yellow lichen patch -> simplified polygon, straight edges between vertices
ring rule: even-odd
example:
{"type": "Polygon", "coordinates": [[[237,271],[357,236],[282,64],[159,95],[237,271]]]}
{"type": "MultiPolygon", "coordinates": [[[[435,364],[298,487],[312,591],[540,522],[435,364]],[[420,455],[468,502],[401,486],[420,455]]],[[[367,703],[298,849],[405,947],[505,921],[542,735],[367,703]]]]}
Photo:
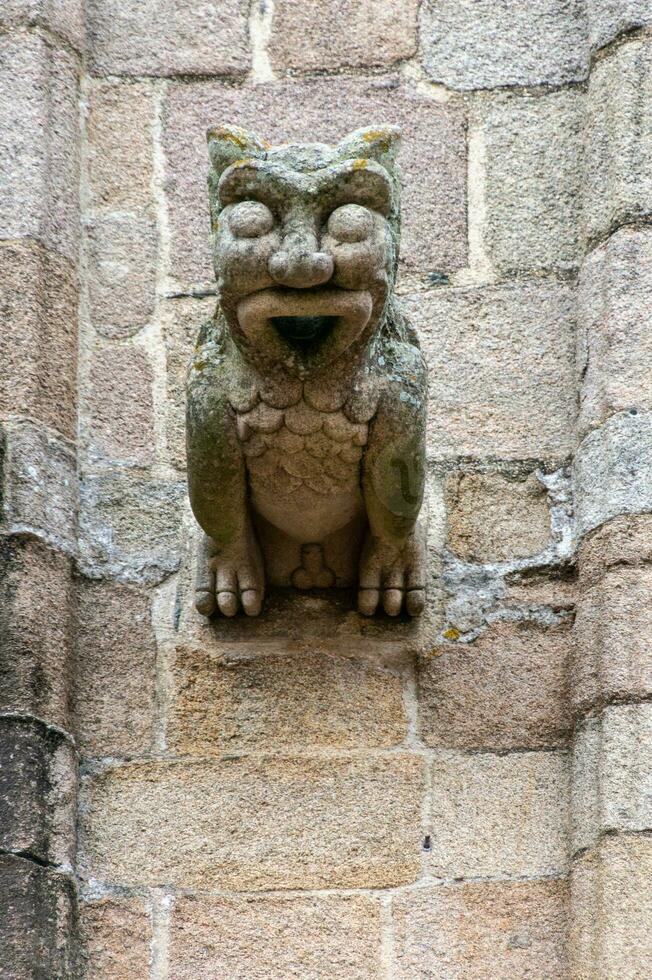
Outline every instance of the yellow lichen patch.
{"type": "Polygon", "coordinates": [[[391,144],[391,140],[389,135],[386,131],[380,130],[371,130],[363,134],[363,139],[369,143],[379,143],[383,152],[387,152],[390,148],[391,144]]]}
{"type": "Polygon", "coordinates": [[[367,168],[368,164],[368,160],[363,158],[358,158],[353,161],[353,170],[359,170],[367,168]]]}
{"type": "Polygon", "coordinates": [[[244,131],[238,131],[229,128],[217,127],[209,130],[207,134],[208,139],[223,140],[231,142],[239,148],[245,150],[251,146],[250,141],[244,131]]]}
{"type": "Polygon", "coordinates": [[[242,158],[235,161],[232,165],[234,167],[241,168],[249,165],[253,165],[254,161],[250,158],[242,158]]]}
{"type": "Polygon", "coordinates": [[[443,638],[453,641],[458,640],[461,634],[455,627],[450,627],[443,632],[443,638]]]}

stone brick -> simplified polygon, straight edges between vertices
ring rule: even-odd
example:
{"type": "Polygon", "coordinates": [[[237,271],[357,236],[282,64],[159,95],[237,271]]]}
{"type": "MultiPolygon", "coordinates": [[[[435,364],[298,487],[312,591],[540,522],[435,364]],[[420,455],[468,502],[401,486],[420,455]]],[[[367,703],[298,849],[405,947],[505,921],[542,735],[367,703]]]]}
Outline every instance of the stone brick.
{"type": "Polygon", "coordinates": [[[574,461],[574,489],[578,534],[582,535],[608,520],[622,514],[634,514],[652,510],[652,413],[638,413],[635,408],[629,413],[619,413],[610,417],[601,427],[593,431],[584,439],[576,453],[574,461]]]}
{"type": "Polygon", "coordinates": [[[497,751],[519,748],[535,749],[563,745],[570,727],[566,679],[570,637],[567,627],[542,627],[532,623],[497,623],[469,644],[445,644],[421,659],[419,667],[419,703],[421,736],[428,745],[462,749],[490,749],[497,751]]]}
{"type": "Polygon", "coordinates": [[[71,265],[64,259],[33,241],[1,243],[0,248],[0,318],[3,324],[3,354],[0,364],[0,411],[4,416],[21,415],[43,422],[68,437],[74,437],[76,426],[75,398],[76,378],[77,277],[71,265]]]}
{"type": "Polygon", "coordinates": [[[174,692],[172,698],[168,742],[176,754],[212,754],[230,750],[267,750],[318,746],[341,747],[389,746],[402,742],[407,733],[401,679],[396,673],[377,668],[366,662],[318,650],[309,652],[294,651],[287,655],[267,655],[249,658],[226,650],[222,657],[211,656],[204,648],[179,647],[176,652],[173,668],[174,692]]]}
{"type": "Polygon", "coordinates": [[[652,410],[652,340],[645,326],[647,313],[652,303],[652,234],[649,230],[621,229],[612,236],[605,245],[594,250],[586,259],[580,274],[577,372],[580,394],[579,435],[583,436],[590,429],[602,424],[610,415],[635,407],[640,410],[652,410]]]}
{"type": "Polygon", "coordinates": [[[4,426],[4,464],[0,469],[4,484],[3,493],[0,493],[0,522],[4,524],[5,532],[36,534],[65,551],[74,553],[76,541],[76,521],[77,491],[74,455],[68,445],[45,430],[29,422],[12,422],[4,426]]]}
{"type": "Polygon", "coordinates": [[[449,478],[447,486],[448,522],[448,547],[465,561],[478,562],[503,561],[535,554],[544,550],[550,539],[550,519],[545,488],[534,473],[505,476],[499,473],[459,472],[449,478]]]}
{"type": "Polygon", "coordinates": [[[512,274],[534,269],[566,271],[575,267],[579,259],[581,206],[580,197],[582,136],[585,96],[575,89],[542,96],[517,96],[502,94],[482,101],[476,111],[480,116],[480,129],[485,145],[485,203],[483,237],[488,258],[500,274],[512,274]]]}
{"type": "Polygon", "coordinates": [[[432,763],[432,800],[431,809],[432,839],[431,872],[438,877],[515,877],[564,873],[567,863],[567,803],[568,779],[566,754],[562,752],[538,752],[514,753],[501,756],[489,754],[464,755],[450,752],[439,755],[432,763]]]}
{"type": "Polygon", "coordinates": [[[403,266],[409,270],[451,272],[466,263],[466,169],[465,124],[461,108],[437,103],[415,87],[392,75],[366,78],[339,77],[289,80],[270,86],[234,88],[219,84],[171,85],[165,107],[164,142],[168,171],[168,196],[171,232],[171,275],[180,282],[212,282],[206,178],[208,170],[205,130],[216,122],[216,106],[220,118],[254,130],[271,141],[306,140],[337,141],[353,129],[373,124],[374,120],[399,124],[403,127],[404,145],[400,155],[405,188],[403,199],[403,266]]]}
{"type": "Polygon", "coordinates": [[[151,218],[120,214],[97,217],[88,227],[88,281],[90,314],[93,325],[100,333],[110,337],[130,335],[136,332],[148,323],[154,312],[156,292],[157,233],[156,224],[151,218]]]}
{"type": "Polygon", "coordinates": [[[92,578],[105,576],[114,577],[126,582],[158,582],[178,567],[180,546],[179,531],[186,495],[185,485],[164,480],[141,478],[130,473],[119,472],[88,476],[80,486],[80,562],[82,572],[92,578]]]}
{"type": "Polygon", "coordinates": [[[76,785],[76,769],[74,751],[70,742],[59,733],[46,727],[43,723],[23,718],[0,716],[0,850],[24,855],[44,863],[69,865],[74,859],[76,785]]]}
{"type": "Polygon", "coordinates": [[[609,571],[619,565],[634,566],[652,562],[652,514],[640,514],[638,515],[622,515],[606,523],[584,538],[579,549],[580,581],[585,588],[595,584],[609,571]]]}
{"type": "Polygon", "coordinates": [[[583,5],[577,0],[540,0],[535,4],[515,4],[505,0],[426,0],[422,7],[421,34],[425,69],[432,80],[460,90],[482,89],[513,85],[562,84],[586,76],[588,51],[586,42],[583,5]]]}
{"type": "Polygon", "coordinates": [[[153,372],[149,355],[142,346],[128,345],[96,346],[90,352],[90,373],[81,410],[88,455],[91,461],[111,459],[124,464],[145,466],[154,462],[156,449],[154,431],[153,404],[153,372]]]}
{"type": "Polygon", "coordinates": [[[585,233],[590,240],[602,235],[622,224],[652,213],[652,158],[649,152],[649,133],[652,126],[652,44],[649,39],[632,41],[619,47],[608,57],[598,62],[591,73],[588,98],[588,114],[585,133],[584,220],[585,233]]]}
{"type": "Polygon", "coordinates": [[[96,73],[116,75],[243,75],[249,67],[248,19],[249,7],[247,0],[225,0],[205,3],[194,0],[180,5],[173,0],[144,0],[136,4],[125,4],[119,0],[89,0],[86,15],[91,65],[96,73]]]}
{"type": "Polygon", "coordinates": [[[575,412],[574,361],[574,304],[572,288],[564,284],[543,280],[464,290],[440,288],[403,297],[404,306],[420,335],[429,369],[429,455],[439,458],[454,456],[492,456],[504,459],[543,458],[560,462],[570,453],[575,412]]]}
{"type": "Polygon", "coordinates": [[[166,411],[166,434],[167,450],[171,464],[182,471],[186,468],[185,420],[186,380],[188,365],[195,346],[201,325],[212,317],[216,303],[214,295],[204,298],[179,298],[162,303],[161,321],[166,350],[166,376],[167,388],[166,411]]]}
{"type": "Polygon", "coordinates": [[[637,28],[647,26],[652,23],[652,10],[648,0],[589,0],[587,9],[589,25],[589,35],[592,48],[597,49],[607,44],[623,33],[627,33],[637,28]]]}
{"type": "Polygon", "coordinates": [[[326,0],[316,9],[296,0],[275,0],[269,49],[272,66],[276,69],[324,70],[347,66],[361,67],[389,64],[416,54],[418,0],[404,0],[399,6],[383,0],[369,0],[364,4],[351,4],[337,0],[326,0]]]}
{"type": "Polygon", "coordinates": [[[565,945],[567,922],[567,885],[562,880],[477,883],[428,886],[402,892],[393,900],[394,946],[397,980],[431,980],[436,977],[463,977],[475,980],[520,980],[527,977],[544,977],[548,980],[566,980],[569,976],[565,945]]]}
{"type": "Polygon", "coordinates": [[[78,69],[74,58],[63,49],[57,48],[36,33],[5,35],[0,38],[0,131],[0,157],[6,161],[0,198],[0,238],[35,238],[75,263],[77,256],[77,240],[79,220],[78,189],[79,184],[77,99],[78,69]]]}
{"type": "Polygon", "coordinates": [[[38,26],[61,36],[80,52],[84,49],[84,24],[82,0],[4,0],[0,12],[0,23],[3,27],[12,28],[23,26],[38,26]]]}
{"type": "Polygon", "coordinates": [[[151,911],[148,903],[139,898],[127,898],[111,897],[85,902],[80,907],[81,958],[84,966],[83,980],[145,980],[150,974],[152,930],[151,911]]]}
{"type": "Polygon", "coordinates": [[[86,135],[89,194],[90,207],[140,213],[153,211],[154,204],[151,187],[153,176],[154,130],[154,116],[155,112],[153,84],[146,82],[91,80],[89,92],[86,135]]]}
{"type": "Polygon", "coordinates": [[[0,659],[0,711],[28,715],[36,715],[51,724],[65,728],[69,726],[69,666],[71,585],[70,559],[34,539],[10,538],[3,540],[0,549],[0,645],[2,652],[0,659]]]}
{"type": "Polygon", "coordinates": [[[421,759],[402,753],[357,757],[301,758],[291,757],[251,759],[229,756],[213,761],[131,763],[89,777],[82,821],[81,865],[84,874],[123,885],[166,884],[187,888],[241,890],[346,887],[386,887],[412,881],[420,870],[422,769],[421,759]]]}
{"type": "Polygon", "coordinates": [[[649,968],[652,961],[652,936],[649,928],[652,917],[652,892],[649,887],[652,876],[652,838],[646,835],[625,835],[604,838],[596,849],[586,853],[574,861],[571,880],[572,914],[570,937],[571,975],[578,980],[593,980],[597,977],[621,977],[630,980],[642,980],[649,975],[649,968]]]}
{"type": "Polygon", "coordinates": [[[380,905],[377,899],[367,895],[303,896],[274,896],[212,899],[184,896],[176,901],[172,919],[169,948],[170,980],[195,980],[199,977],[242,978],[249,980],[328,980],[335,977],[345,977],[349,980],[375,980],[381,973],[380,905]]]}
{"type": "Polygon", "coordinates": [[[73,941],[76,904],[74,884],[69,877],[40,866],[29,860],[12,855],[0,854],[0,920],[3,924],[3,944],[0,977],[4,980],[21,980],[27,978],[69,978],[77,975],[74,939],[73,941]]]}
{"type": "Polygon", "coordinates": [[[650,641],[652,634],[652,610],[650,602],[652,591],[652,566],[640,568],[623,566],[613,568],[599,581],[580,595],[576,615],[571,690],[574,709],[577,713],[585,711],[592,706],[613,700],[641,699],[652,695],[652,660],[649,655],[650,641]]]}
{"type": "Polygon", "coordinates": [[[150,746],[154,696],[154,677],[156,650],[152,629],[148,595],[141,590],[104,581],[95,582],[80,580],[78,584],[75,692],[76,737],[82,754],[90,756],[142,755],[150,746]]]}
{"type": "Polygon", "coordinates": [[[573,755],[573,847],[576,851],[592,846],[601,835],[618,831],[652,830],[652,704],[608,706],[599,716],[588,718],[576,733],[573,755]]]}

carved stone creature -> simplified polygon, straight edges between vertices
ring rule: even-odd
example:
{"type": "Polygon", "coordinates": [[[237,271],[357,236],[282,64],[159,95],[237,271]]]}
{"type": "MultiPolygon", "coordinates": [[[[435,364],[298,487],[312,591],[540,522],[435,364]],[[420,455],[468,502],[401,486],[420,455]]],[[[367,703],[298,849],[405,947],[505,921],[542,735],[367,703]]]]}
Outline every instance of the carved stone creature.
{"type": "Polygon", "coordinates": [[[201,613],[259,615],[266,583],[300,589],[358,586],[358,611],[371,616],[381,605],[389,615],[419,615],[424,607],[425,543],[419,516],[423,493],[427,372],[418,344],[393,295],[399,244],[399,182],[395,159],[400,132],[394,127],[360,129],[334,147],[318,144],[293,144],[273,148],[238,127],[209,129],[211,223],[219,300],[215,316],[201,330],[188,377],[187,443],[189,494],[195,517],[205,533],[199,557],[196,604],[201,613]]]}

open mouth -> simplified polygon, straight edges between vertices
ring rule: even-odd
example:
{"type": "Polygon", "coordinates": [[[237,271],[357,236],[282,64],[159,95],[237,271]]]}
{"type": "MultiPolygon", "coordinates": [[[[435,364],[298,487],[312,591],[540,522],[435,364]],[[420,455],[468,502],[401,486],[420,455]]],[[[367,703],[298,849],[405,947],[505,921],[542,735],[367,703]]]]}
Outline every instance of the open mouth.
{"type": "Polygon", "coordinates": [[[303,290],[273,287],[263,289],[242,298],[237,305],[238,323],[251,349],[286,365],[290,371],[302,375],[320,369],[340,356],[364,330],[372,314],[373,304],[370,292],[347,290],[331,286],[303,290]]]}
{"type": "Polygon", "coordinates": [[[329,315],[319,315],[315,316],[274,316],[270,318],[270,323],[287,342],[295,346],[301,346],[320,341],[331,332],[337,321],[338,317],[329,315]]]}

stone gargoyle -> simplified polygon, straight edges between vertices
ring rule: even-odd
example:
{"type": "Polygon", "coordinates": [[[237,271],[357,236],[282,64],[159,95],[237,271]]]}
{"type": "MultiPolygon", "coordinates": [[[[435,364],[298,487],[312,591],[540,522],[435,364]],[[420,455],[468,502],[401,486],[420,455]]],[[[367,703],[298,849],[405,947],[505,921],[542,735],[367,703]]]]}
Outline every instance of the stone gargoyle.
{"type": "Polygon", "coordinates": [[[198,559],[196,607],[202,613],[259,615],[266,585],[299,588],[358,587],[358,612],[419,615],[424,607],[426,561],[423,521],[419,518],[423,495],[427,374],[416,336],[401,313],[394,291],[399,245],[399,179],[395,161],[401,131],[389,126],[357,130],[333,147],[322,144],[292,144],[273,147],[240,128],[223,126],[208,130],[210,206],[218,301],[215,317],[201,329],[188,377],[187,420],[188,483],[192,510],[204,533],[198,559]]]}

